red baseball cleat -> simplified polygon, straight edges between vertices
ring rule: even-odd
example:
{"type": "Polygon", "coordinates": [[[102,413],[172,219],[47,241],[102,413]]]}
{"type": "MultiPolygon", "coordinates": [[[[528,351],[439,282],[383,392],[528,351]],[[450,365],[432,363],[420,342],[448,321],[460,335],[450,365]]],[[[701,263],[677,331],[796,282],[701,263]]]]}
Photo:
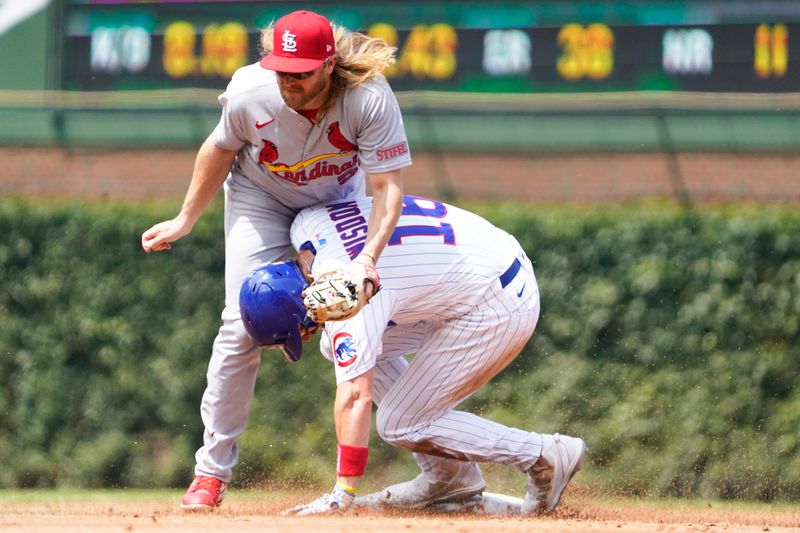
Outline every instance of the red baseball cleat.
{"type": "Polygon", "coordinates": [[[206,476],[195,476],[193,481],[181,500],[181,507],[185,510],[210,510],[220,505],[226,494],[228,484],[214,477],[206,476]]]}

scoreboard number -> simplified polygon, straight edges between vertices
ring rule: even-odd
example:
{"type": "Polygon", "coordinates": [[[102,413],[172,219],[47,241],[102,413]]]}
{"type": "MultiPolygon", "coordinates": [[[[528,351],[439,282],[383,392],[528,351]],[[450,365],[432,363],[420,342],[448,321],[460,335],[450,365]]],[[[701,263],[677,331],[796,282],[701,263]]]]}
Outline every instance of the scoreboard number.
{"type": "Polygon", "coordinates": [[[196,28],[188,21],[177,21],[169,24],[164,31],[163,44],[163,67],[169,77],[178,79],[193,75],[229,78],[240,67],[248,62],[248,32],[244,25],[234,22],[219,24],[213,23],[206,26],[202,33],[201,54],[198,58],[195,53],[197,42],[196,28]]]}
{"type": "MultiPolygon", "coordinates": [[[[456,31],[450,24],[437,23],[430,25],[419,24],[412,28],[399,52],[396,64],[384,73],[387,78],[398,78],[409,74],[418,79],[429,78],[435,80],[445,80],[453,76],[457,68],[456,55],[458,39],[456,31]]],[[[399,46],[399,40],[396,28],[383,22],[369,27],[368,35],[381,38],[393,46],[399,46]]]]}
{"type": "Polygon", "coordinates": [[[776,24],[772,26],[765,24],[760,24],[755,30],[754,57],[754,71],[760,78],[765,79],[773,76],[779,78],[783,77],[787,71],[788,61],[788,30],[785,24],[776,24]]]}
{"type": "Polygon", "coordinates": [[[563,26],[557,35],[557,44],[562,48],[564,53],[557,58],[556,67],[559,75],[566,80],[575,81],[585,77],[595,80],[602,80],[608,78],[613,71],[614,65],[614,35],[610,28],[604,24],[596,23],[585,26],[573,23],[563,26]]]}

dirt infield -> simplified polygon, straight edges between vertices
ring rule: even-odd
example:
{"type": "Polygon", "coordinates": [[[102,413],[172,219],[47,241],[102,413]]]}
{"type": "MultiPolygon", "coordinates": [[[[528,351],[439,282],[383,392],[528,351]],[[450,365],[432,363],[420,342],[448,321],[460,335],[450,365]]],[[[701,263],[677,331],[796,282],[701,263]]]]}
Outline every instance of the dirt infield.
{"type": "Polygon", "coordinates": [[[280,510],[303,500],[302,496],[264,502],[256,496],[245,496],[233,491],[222,507],[211,513],[182,513],[177,504],[180,495],[120,503],[113,501],[100,501],[73,499],[43,503],[0,504],[0,530],[61,533],[74,531],[97,533],[128,531],[157,532],[235,532],[316,533],[321,532],[398,533],[435,531],[439,533],[560,532],[586,531],[591,532],[714,532],[780,532],[797,531],[800,526],[800,511],[760,506],[754,509],[687,502],[685,506],[673,502],[667,505],[617,499],[605,501],[579,496],[566,496],[557,513],[549,517],[481,517],[463,514],[437,514],[429,512],[360,512],[331,517],[280,517],[280,510]]]}
{"type": "MultiPolygon", "coordinates": [[[[623,201],[651,197],[678,198],[683,188],[694,201],[751,200],[761,202],[800,202],[800,155],[712,154],[680,154],[673,159],[663,154],[514,155],[426,154],[414,154],[414,165],[405,172],[406,189],[409,193],[440,198],[479,199],[512,200],[538,202],[578,202],[623,201]]],[[[117,199],[182,198],[187,189],[194,161],[195,151],[157,150],[104,151],[43,148],[0,148],[0,195],[13,194],[117,199]]]]}

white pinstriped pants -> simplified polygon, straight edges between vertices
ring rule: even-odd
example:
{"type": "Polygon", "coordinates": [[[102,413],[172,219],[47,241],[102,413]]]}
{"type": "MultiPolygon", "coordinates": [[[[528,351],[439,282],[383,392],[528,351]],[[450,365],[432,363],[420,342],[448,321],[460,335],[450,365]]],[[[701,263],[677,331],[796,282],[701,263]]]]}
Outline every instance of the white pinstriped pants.
{"type": "Polygon", "coordinates": [[[379,434],[387,443],[412,451],[422,470],[436,479],[446,480],[462,467],[464,461],[500,463],[526,472],[541,454],[542,438],[539,434],[509,427],[455,408],[506,367],[519,353],[532,335],[538,320],[540,308],[538,287],[530,260],[520,252],[522,267],[517,275],[504,289],[499,281],[484,295],[483,300],[474,310],[456,319],[388,328],[383,337],[384,350],[376,366],[373,395],[378,406],[376,426],[379,434]],[[403,356],[417,353],[409,363],[403,356]]]}

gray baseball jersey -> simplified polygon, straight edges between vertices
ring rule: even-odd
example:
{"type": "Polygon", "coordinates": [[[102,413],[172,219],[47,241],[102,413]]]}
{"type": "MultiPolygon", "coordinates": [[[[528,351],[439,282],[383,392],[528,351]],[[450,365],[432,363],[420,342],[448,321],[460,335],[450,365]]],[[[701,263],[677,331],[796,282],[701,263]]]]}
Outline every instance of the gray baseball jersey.
{"type": "MultiPolygon", "coordinates": [[[[432,469],[431,455],[462,461],[503,463],[525,471],[540,457],[542,435],[513,428],[453,409],[514,360],[533,333],[539,314],[539,292],[532,265],[515,238],[477,215],[437,201],[406,195],[401,219],[376,265],[383,289],[354,317],[341,322],[326,322],[321,342],[321,353],[334,363],[337,384],[347,381],[375,368],[373,395],[379,405],[376,426],[381,437],[391,444],[428,455],[416,456],[423,470],[432,469]],[[414,353],[410,362],[404,357],[414,353]]],[[[314,276],[357,255],[371,207],[371,198],[347,200],[302,210],[292,224],[291,237],[295,249],[311,249],[317,253],[311,270],[314,276]]]]}
{"type": "Polygon", "coordinates": [[[222,117],[214,132],[214,142],[219,148],[240,152],[232,172],[250,179],[287,207],[302,208],[316,203],[346,196],[347,184],[363,184],[363,172],[374,173],[391,171],[410,165],[411,160],[401,114],[395,97],[384,78],[379,76],[345,92],[325,115],[319,124],[315,124],[285,105],[279,91],[275,73],[254,64],[239,69],[219,99],[223,107],[222,117]]]}
{"type": "Polygon", "coordinates": [[[269,262],[283,259],[290,246],[289,229],[298,209],[325,201],[364,195],[365,188],[364,174],[395,170],[412,164],[397,102],[385,79],[379,77],[346,91],[317,125],[287,106],[281,97],[274,73],[255,64],[238,69],[221,98],[222,115],[212,137],[218,147],[239,153],[225,186],[225,307],[222,313],[222,325],[214,342],[201,409],[205,429],[203,446],[197,452],[195,474],[216,477],[227,482],[238,459],[237,439],[246,428],[261,352],[248,336],[241,321],[238,305],[238,293],[242,282],[252,270],[269,262]]]}

